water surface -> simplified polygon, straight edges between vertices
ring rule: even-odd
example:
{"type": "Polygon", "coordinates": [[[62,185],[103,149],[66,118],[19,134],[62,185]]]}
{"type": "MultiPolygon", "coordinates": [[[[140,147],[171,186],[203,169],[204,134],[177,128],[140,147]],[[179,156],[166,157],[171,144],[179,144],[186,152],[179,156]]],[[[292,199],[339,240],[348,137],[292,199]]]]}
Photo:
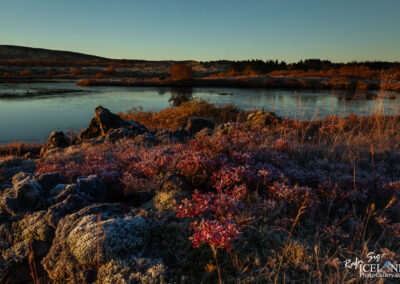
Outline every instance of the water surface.
{"type": "MultiPolygon", "coordinates": [[[[351,94],[340,91],[300,91],[252,89],[211,88],[175,89],[166,88],[122,87],[86,87],[78,86],[73,82],[57,83],[0,84],[0,145],[12,141],[43,141],[53,130],[73,130],[78,131],[86,127],[94,114],[94,109],[97,105],[101,105],[116,113],[125,111],[135,106],[141,106],[145,110],[157,111],[163,109],[180,100],[195,97],[203,98],[218,105],[223,105],[232,103],[243,109],[263,109],[267,111],[274,111],[278,115],[284,117],[307,119],[313,119],[322,118],[333,114],[344,116],[351,112],[360,115],[367,115],[376,108],[377,100],[361,98],[356,100],[350,100],[351,94]]],[[[386,113],[399,113],[400,96],[396,94],[396,99],[382,99],[382,105],[386,113]]]]}

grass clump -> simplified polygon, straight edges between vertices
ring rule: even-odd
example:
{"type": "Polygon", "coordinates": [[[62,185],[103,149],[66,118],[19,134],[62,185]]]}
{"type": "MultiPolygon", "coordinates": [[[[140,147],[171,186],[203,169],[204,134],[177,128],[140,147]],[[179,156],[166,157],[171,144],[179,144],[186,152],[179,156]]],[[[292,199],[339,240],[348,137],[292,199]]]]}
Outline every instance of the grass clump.
{"type": "Polygon", "coordinates": [[[208,117],[213,119],[218,123],[229,121],[235,121],[239,118],[240,110],[233,105],[217,106],[202,99],[195,98],[194,101],[182,102],[179,106],[175,107],[172,106],[158,112],[148,111],[143,111],[141,107],[129,109],[126,113],[120,113],[120,116],[126,119],[134,120],[145,125],[149,128],[166,128],[171,130],[175,130],[181,127],[186,122],[189,117],[208,117]]]}

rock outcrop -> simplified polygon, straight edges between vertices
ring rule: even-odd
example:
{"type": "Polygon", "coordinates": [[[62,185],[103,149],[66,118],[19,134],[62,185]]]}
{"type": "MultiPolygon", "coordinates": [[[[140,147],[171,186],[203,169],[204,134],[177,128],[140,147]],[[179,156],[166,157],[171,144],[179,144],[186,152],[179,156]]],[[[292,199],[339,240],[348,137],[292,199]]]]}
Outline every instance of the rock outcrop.
{"type": "Polygon", "coordinates": [[[129,283],[134,280],[139,283],[141,278],[151,277],[148,279],[154,282],[157,278],[161,280],[164,273],[164,266],[161,260],[145,257],[145,251],[149,240],[150,228],[149,222],[139,214],[131,212],[128,208],[120,204],[93,204],[61,220],[57,227],[53,244],[47,256],[41,262],[53,281],[65,281],[69,279],[80,282],[93,282],[98,275],[94,272],[100,264],[101,269],[98,273],[101,279],[110,279],[105,283],[129,283]],[[150,272],[154,271],[156,275],[150,272]]]}
{"type": "Polygon", "coordinates": [[[42,201],[43,189],[37,181],[33,180],[29,174],[22,173],[15,175],[12,181],[13,184],[11,188],[6,188],[0,198],[0,203],[1,209],[5,210],[10,214],[14,216],[20,214],[28,213],[38,209],[42,205],[42,201]]]}
{"type": "Polygon", "coordinates": [[[64,180],[58,173],[36,174],[21,172],[12,177],[11,184],[0,193],[0,247],[1,251],[0,260],[0,280],[5,272],[16,274],[22,274],[26,276],[13,279],[14,283],[30,282],[30,275],[27,263],[33,248],[36,259],[42,259],[49,251],[59,222],[64,218],[95,202],[102,202],[106,192],[106,188],[103,182],[96,176],[80,177],[74,184],[64,184],[64,180]]]}
{"type": "MultiPolygon", "coordinates": [[[[44,276],[57,283],[63,282],[108,283],[162,283],[167,270],[159,253],[149,252],[149,242],[151,242],[152,222],[145,210],[134,209],[118,203],[103,203],[107,192],[105,184],[96,176],[78,177],[75,183],[66,184],[64,179],[58,173],[36,174],[21,172],[12,177],[10,187],[6,188],[0,195],[0,278],[13,275],[12,283],[24,283],[32,281],[28,262],[32,260],[32,252],[34,256],[39,278],[44,276]]],[[[188,186],[184,179],[175,176],[167,179],[162,188],[166,190],[173,187],[176,191],[188,186]]]]}
{"type": "Polygon", "coordinates": [[[65,136],[64,132],[62,131],[55,131],[50,134],[50,135],[47,142],[42,148],[40,152],[41,156],[45,155],[49,150],[56,149],[62,149],[67,147],[71,144],[69,138],[65,136]]]}
{"type": "Polygon", "coordinates": [[[134,121],[130,120],[124,120],[119,116],[110,112],[109,110],[101,106],[97,106],[95,109],[95,116],[90,122],[89,126],[78,135],[81,140],[89,140],[94,138],[98,138],[99,136],[106,137],[107,140],[111,141],[115,141],[122,138],[130,138],[148,131],[146,127],[134,121]]]}

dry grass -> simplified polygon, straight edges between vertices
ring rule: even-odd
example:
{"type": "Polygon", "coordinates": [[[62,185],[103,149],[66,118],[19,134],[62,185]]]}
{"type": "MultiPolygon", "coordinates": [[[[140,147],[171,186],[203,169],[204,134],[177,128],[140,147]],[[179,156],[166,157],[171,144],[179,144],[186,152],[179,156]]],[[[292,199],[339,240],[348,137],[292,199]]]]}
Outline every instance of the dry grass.
{"type": "Polygon", "coordinates": [[[218,123],[229,121],[237,121],[240,111],[233,105],[228,105],[219,107],[207,102],[206,100],[196,99],[191,102],[183,102],[180,106],[167,108],[158,112],[144,111],[140,108],[134,108],[126,112],[128,113],[119,113],[123,118],[137,121],[151,129],[160,128],[165,128],[175,130],[181,127],[189,117],[199,116],[200,117],[208,117],[213,119],[218,123]]]}
{"type": "Polygon", "coordinates": [[[32,143],[16,142],[12,142],[5,145],[0,146],[0,157],[11,156],[22,156],[30,152],[31,153],[35,155],[39,155],[42,144],[38,143],[32,143]]]}

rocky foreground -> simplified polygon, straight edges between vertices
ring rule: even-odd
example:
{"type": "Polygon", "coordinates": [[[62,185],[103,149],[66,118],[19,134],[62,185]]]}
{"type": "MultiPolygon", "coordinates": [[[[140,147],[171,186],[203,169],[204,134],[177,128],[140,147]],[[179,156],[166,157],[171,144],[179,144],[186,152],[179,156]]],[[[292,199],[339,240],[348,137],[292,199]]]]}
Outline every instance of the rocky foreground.
{"type": "Polygon", "coordinates": [[[358,147],[357,166],[346,161],[345,153],[354,155],[338,144],[334,148],[320,147],[335,137],[337,127],[346,131],[357,120],[320,122],[307,128],[297,122],[283,121],[271,113],[251,112],[244,123],[228,123],[217,125],[209,118],[191,117],[180,129],[173,131],[162,129],[150,130],[138,122],[124,119],[99,105],[88,127],[76,136],[67,136],[60,132],[53,132],[38,157],[32,155],[4,158],[0,163],[0,281],[11,283],[81,283],[215,283],[219,281],[230,283],[267,283],[275,280],[295,282],[336,282],[357,280],[357,272],[342,268],[342,260],[356,256],[363,257],[365,251],[384,252],[393,262],[399,253],[400,209],[399,153],[397,147],[384,153],[377,148],[373,160],[358,147]],[[291,136],[283,133],[296,127],[304,137],[291,136]]]}

